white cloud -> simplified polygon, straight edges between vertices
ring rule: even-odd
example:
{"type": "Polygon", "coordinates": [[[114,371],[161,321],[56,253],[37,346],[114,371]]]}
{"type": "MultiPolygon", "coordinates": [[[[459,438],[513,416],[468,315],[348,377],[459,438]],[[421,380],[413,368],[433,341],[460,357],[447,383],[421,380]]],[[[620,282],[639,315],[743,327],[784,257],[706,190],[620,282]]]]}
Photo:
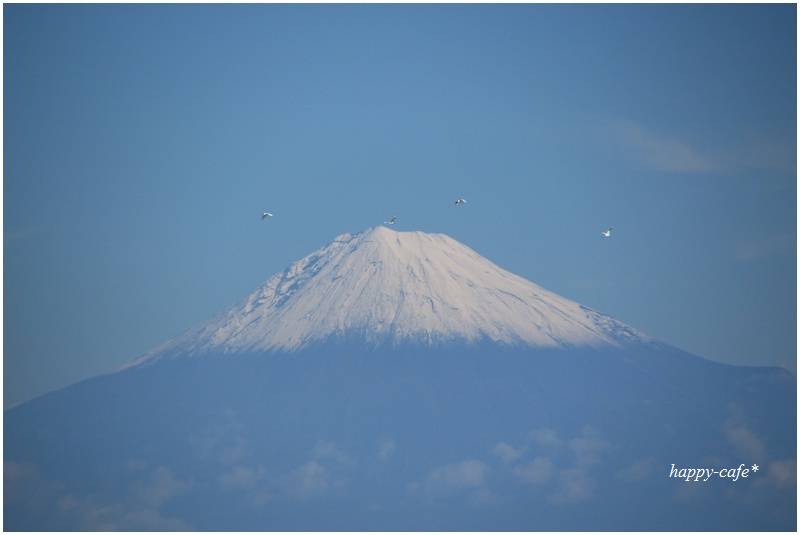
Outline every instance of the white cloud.
{"type": "MultiPolygon", "coordinates": [[[[100,518],[110,523],[111,526],[115,526],[115,531],[194,531],[190,525],[179,519],[165,517],[159,511],[151,509],[143,509],[124,512],[120,512],[113,509],[102,509],[107,515],[100,515],[100,518]]],[[[106,527],[99,531],[112,531],[106,523],[106,527]]]]}
{"type": "Polygon", "coordinates": [[[515,467],[514,471],[514,475],[525,483],[534,484],[542,484],[548,482],[551,478],[554,470],[552,461],[546,457],[538,457],[526,465],[515,467]]]}
{"type": "Polygon", "coordinates": [[[623,482],[630,483],[645,481],[651,477],[655,472],[657,466],[655,462],[651,457],[647,459],[641,459],[634,462],[618,474],[618,479],[623,482]]]}
{"type": "Polygon", "coordinates": [[[528,439],[538,445],[544,447],[557,448],[563,443],[554,430],[547,428],[543,428],[530,431],[528,434],[528,439]]]}
{"type": "Polygon", "coordinates": [[[784,459],[782,460],[775,460],[760,466],[757,472],[752,471],[751,465],[747,467],[751,470],[748,475],[748,480],[753,480],[753,489],[758,497],[767,497],[772,496],[775,491],[785,496],[796,494],[797,480],[797,461],[794,459],[784,459]]]}
{"type": "Polygon", "coordinates": [[[228,491],[243,491],[244,495],[242,499],[244,503],[257,508],[262,507],[272,500],[274,496],[272,492],[267,488],[270,483],[267,477],[267,470],[262,466],[254,467],[236,466],[218,476],[218,481],[222,489],[228,491]]]}
{"type": "Polygon", "coordinates": [[[584,468],[571,468],[559,471],[556,482],[556,487],[554,492],[550,497],[551,502],[557,504],[567,504],[582,501],[588,498],[592,495],[593,482],[584,468]]]}
{"type": "Polygon", "coordinates": [[[726,437],[728,441],[733,447],[738,455],[755,462],[764,462],[767,456],[764,444],[754,433],[747,428],[745,420],[736,407],[731,407],[734,413],[729,419],[725,421],[724,428],[726,437]]]}
{"type": "Polygon", "coordinates": [[[292,471],[283,479],[283,484],[286,491],[291,495],[298,498],[307,498],[323,494],[329,489],[328,478],[324,467],[315,460],[313,460],[292,471]]]}
{"type": "MultiPolygon", "coordinates": [[[[726,493],[733,498],[741,500],[741,504],[749,509],[758,510],[763,517],[772,521],[777,525],[792,525],[796,520],[797,490],[797,459],[789,458],[760,463],[758,471],[752,471],[752,465],[747,465],[750,471],[746,480],[746,485],[731,485],[731,489],[726,493]]],[[[734,502],[731,506],[736,507],[740,504],[734,502]]]]}
{"type": "Polygon", "coordinates": [[[746,428],[745,427],[729,427],[725,430],[728,441],[733,445],[737,452],[741,455],[757,461],[762,461],[766,456],[763,443],[756,435],[746,428]]]}
{"type": "Polygon", "coordinates": [[[610,448],[610,443],[601,437],[599,431],[587,425],[582,431],[582,436],[569,441],[569,446],[575,455],[578,466],[587,466],[597,464],[600,460],[600,455],[610,448]]]}
{"type": "Polygon", "coordinates": [[[266,475],[266,471],[263,467],[253,468],[242,466],[235,466],[235,467],[219,476],[218,481],[223,488],[229,490],[239,488],[251,488],[266,475]]]}
{"type": "MultiPolygon", "coordinates": [[[[528,433],[528,441],[539,449],[548,450],[548,456],[539,456],[528,462],[514,467],[513,476],[523,483],[545,487],[550,490],[549,501],[555,504],[565,504],[578,502],[590,498],[594,485],[594,481],[589,473],[591,467],[601,462],[601,458],[611,448],[610,444],[597,429],[587,425],[583,428],[580,436],[566,441],[566,448],[562,447],[565,443],[554,430],[547,428],[537,429],[528,433]],[[556,460],[563,457],[566,452],[573,462],[573,466],[560,469],[556,467],[556,460]]],[[[494,454],[501,455],[510,451],[516,452],[515,448],[497,445],[494,454]]]]}
{"type": "Polygon", "coordinates": [[[796,173],[796,144],[789,140],[774,140],[742,139],[735,145],[710,150],[698,147],[679,135],[665,134],[632,120],[615,118],[595,120],[583,129],[584,135],[588,134],[587,142],[616,153],[633,164],[649,170],[682,173],[726,173],[740,171],[775,173],[786,175],[796,173]]]}
{"type": "Polygon", "coordinates": [[[122,501],[110,501],[108,496],[101,495],[65,493],[64,486],[49,480],[36,466],[18,463],[4,463],[4,488],[6,501],[13,498],[26,500],[26,506],[40,507],[44,511],[58,514],[55,520],[66,529],[76,531],[192,531],[193,527],[180,519],[165,516],[160,510],[166,502],[191,490],[195,486],[193,482],[180,480],[166,466],[147,472],[141,462],[131,462],[128,466],[132,472],[138,472],[140,476],[132,482],[122,495],[126,498],[122,501]],[[35,500],[29,501],[28,491],[35,500]]]}
{"type": "Polygon", "coordinates": [[[172,472],[167,468],[162,466],[153,471],[147,480],[141,481],[134,485],[134,494],[139,501],[153,508],[158,508],[170,499],[191,489],[195,485],[191,480],[183,481],[176,479],[172,472]]]}
{"type": "Polygon", "coordinates": [[[347,454],[333,442],[318,440],[313,452],[314,457],[317,459],[328,459],[344,465],[353,465],[357,462],[347,454]]]}
{"type": "Polygon", "coordinates": [[[519,459],[525,451],[525,447],[514,448],[514,447],[504,442],[499,442],[493,449],[493,453],[502,460],[507,463],[519,459]]]}
{"type": "Polygon", "coordinates": [[[225,464],[236,464],[243,460],[248,454],[247,442],[242,433],[243,426],[237,421],[234,414],[230,411],[223,411],[209,424],[201,431],[190,438],[190,442],[195,449],[199,458],[219,461],[225,464]]]}
{"type": "Polygon", "coordinates": [[[30,463],[7,461],[3,465],[3,480],[4,502],[8,505],[20,505],[33,509],[45,509],[50,501],[57,495],[62,486],[46,477],[39,467],[30,463]]]}
{"type": "Polygon", "coordinates": [[[768,479],[768,483],[780,489],[790,490],[796,488],[797,484],[797,461],[792,459],[772,461],[769,465],[767,471],[768,479]]]}
{"type": "Polygon", "coordinates": [[[483,483],[484,477],[487,467],[483,462],[474,459],[446,465],[435,469],[428,475],[425,481],[424,486],[426,493],[435,495],[468,489],[474,489],[480,487],[483,483]]]}
{"type": "Polygon", "coordinates": [[[723,170],[710,157],[691,147],[684,141],[672,136],[668,136],[651,131],[632,121],[624,120],[611,120],[603,127],[604,133],[622,154],[638,164],[653,170],[688,173],[709,172],[723,170]]]}

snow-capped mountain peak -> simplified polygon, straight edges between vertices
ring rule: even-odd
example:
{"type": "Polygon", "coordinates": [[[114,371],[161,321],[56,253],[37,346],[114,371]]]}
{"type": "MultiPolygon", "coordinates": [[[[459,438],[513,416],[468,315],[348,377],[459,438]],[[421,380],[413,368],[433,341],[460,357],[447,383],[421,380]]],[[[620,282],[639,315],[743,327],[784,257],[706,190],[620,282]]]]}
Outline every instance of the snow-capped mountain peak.
{"type": "Polygon", "coordinates": [[[487,340],[502,344],[541,347],[578,346],[604,346],[649,341],[648,337],[621,322],[548,291],[501,268],[447,235],[418,232],[399,232],[380,226],[355,234],[345,234],[272,277],[243,300],[138,360],[145,360],[167,354],[234,353],[302,349],[325,341],[354,342],[366,347],[409,345],[436,346],[445,343],[474,343],[487,340]]]}

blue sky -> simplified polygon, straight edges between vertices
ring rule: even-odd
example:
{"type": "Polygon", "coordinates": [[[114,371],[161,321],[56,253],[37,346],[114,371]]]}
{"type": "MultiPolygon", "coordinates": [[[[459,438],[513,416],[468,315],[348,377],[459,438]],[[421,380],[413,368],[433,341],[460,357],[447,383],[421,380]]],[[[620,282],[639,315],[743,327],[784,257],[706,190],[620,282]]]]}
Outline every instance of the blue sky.
{"type": "Polygon", "coordinates": [[[606,313],[668,343],[710,359],[736,364],[796,366],[796,5],[18,5],[4,6],[4,403],[5,407],[118,367],[220,311],[269,277],[343,233],[361,231],[398,215],[397,229],[446,233],[501,266],[559,294],[606,313]],[[599,233],[611,225],[616,231],[610,240],[599,233]],[[461,196],[469,202],[455,210],[452,202],[461,196]],[[276,215],[261,222],[263,210],[276,215]]]}

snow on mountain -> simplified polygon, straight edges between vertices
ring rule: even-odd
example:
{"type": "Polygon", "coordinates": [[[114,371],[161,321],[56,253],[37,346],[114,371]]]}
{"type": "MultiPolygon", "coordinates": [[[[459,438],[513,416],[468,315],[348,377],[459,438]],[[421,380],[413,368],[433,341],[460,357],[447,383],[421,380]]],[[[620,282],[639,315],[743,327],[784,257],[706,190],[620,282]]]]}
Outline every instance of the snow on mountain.
{"type": "Polygon", "coordinates": [[[222,313],[142,357],[136,363],[165,355],[296,350],[325,341],[355,342],[367,347],[409,345],[436,346],[443,343],[473,343],[489,340],[503,345],[543,347],[589,346],[617,346],[632,342],[650,342],[649,337],[610,317],[559,296],[501,268],[447,235],[418,232],[397,232],[378,225],[361,233],[339,235],[332,243],[298,261],[222,313]]]}

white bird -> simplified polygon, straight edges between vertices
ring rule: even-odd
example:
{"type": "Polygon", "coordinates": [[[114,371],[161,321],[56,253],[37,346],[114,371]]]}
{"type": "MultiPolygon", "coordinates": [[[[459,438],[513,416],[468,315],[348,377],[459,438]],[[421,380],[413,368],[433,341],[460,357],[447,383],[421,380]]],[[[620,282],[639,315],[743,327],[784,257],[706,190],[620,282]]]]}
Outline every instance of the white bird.
{"type": "Polygon", "coordinates": [[[458,206],[460,204],[465,204],[467,201],[464,199],[462,198],[455,201],[455,206],[458,206]]]}
{"type": "Polygon", "coordinates": [[[611,233],[613,229],[613,227],[612,227],[607,230],[608,231],[603,231],[602,234],[607,237],[610,237],[611,233]]]}
{"type": "Polygon", "coordinates": [[[394,216],[390,221],[386,222],[384,222],[384,224],[391,225],[395,224],[397,217],[398,216],[394,216]]]}
{"type": "Polygon", "coordinates": [[[268,217],[272,217],[274,215],[268,212],[264,212],[262,216],[261,215],[261,220],[263,220],[268,217]]]}

